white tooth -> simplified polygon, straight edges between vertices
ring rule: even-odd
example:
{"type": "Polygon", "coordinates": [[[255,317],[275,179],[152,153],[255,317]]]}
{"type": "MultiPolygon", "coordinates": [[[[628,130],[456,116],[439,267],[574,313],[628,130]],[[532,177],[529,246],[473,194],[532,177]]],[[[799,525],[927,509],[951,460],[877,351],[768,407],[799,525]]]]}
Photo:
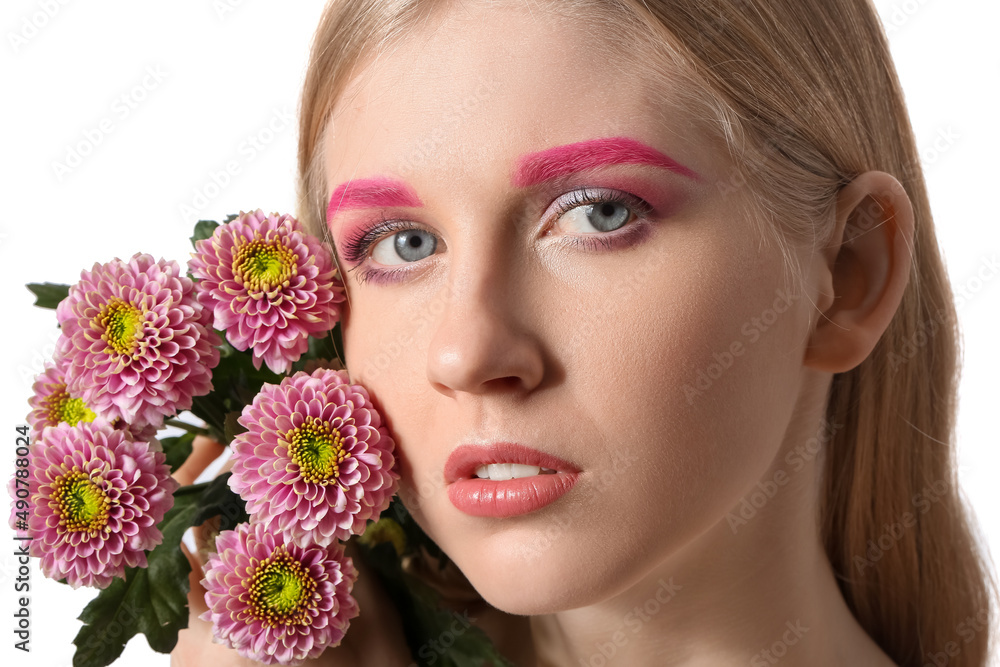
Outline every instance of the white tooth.
{"type": "Polygon", "coordinates": [[[475,477],[483,479],[488,479],[500,481],[537,475],[545,472],[550,473],[555,473],[554,470],[531,465],[510,463],[484,464],[475,469],[475,477]]]}
{"type": "Polygon", "coordinates": [[[507,480],[512,478],[511,469],[512,464],[502,463],[498,463],[494,464],[488,464],[488,470],[489,476],[491,480],[507,480]]]}
{"type": "Polygon", "coordinates": [[[536,475],[547,474],[554,474],[556,471],[551,468],[543,468],[540,466],[531,466],[521,463],[491,463],[479,466],[476,470],[475,475],[480,479],[490,479],[498,481],[523,477],[532,477],[536,475]]]}

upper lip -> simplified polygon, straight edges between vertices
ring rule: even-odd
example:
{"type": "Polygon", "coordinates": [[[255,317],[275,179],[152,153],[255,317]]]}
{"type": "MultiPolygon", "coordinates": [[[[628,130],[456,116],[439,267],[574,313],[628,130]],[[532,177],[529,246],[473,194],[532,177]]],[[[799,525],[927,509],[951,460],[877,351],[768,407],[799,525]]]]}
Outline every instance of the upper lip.
{"type": "Polygon", "coordinates": [[[495,463],[515,463],[549,468],[561,472],[580,472],[577,467],[564,459],[513,442],[497,442],[485,445],[462,444],[452,451],[447,460],[444,469],[445,482],[449,484],[459,480],[475,477],[475,471],[479,466],[495,463]]]}

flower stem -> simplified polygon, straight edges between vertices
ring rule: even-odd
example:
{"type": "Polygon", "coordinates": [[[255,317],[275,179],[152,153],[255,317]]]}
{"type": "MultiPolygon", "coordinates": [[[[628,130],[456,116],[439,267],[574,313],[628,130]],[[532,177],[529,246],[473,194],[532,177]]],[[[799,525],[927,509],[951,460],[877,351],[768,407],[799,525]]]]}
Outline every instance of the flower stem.
{"type": "Polygon", "coordinates": [[[187,485],[179,487],[172,495],[177,496],[187,495],[204,491],[211,482],[202,482],[202,483],[187,485]]]}
{"type": "Polygon", "coordinates": [[[197,435],[208,435],[208,430],[177,419],[166,419],[164,422],[165,425],[173,426],[197,435]]]}

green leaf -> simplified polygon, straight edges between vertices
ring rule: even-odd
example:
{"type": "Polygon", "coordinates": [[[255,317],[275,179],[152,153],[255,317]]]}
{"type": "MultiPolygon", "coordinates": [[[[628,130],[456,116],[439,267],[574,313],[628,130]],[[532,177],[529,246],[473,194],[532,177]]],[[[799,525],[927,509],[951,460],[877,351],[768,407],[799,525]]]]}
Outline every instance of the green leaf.
{"type": "Polygon", "coordinates": [[[308,349],[292,366],[292,373],[304,370],[306,363],[311,360],[343,361],[344,356],[341,330],[339,324],[319,337],[309,336],[308,341],[308,349]]]}
{"type": "Polygon", "coordinates": [[[190,564],[179,548],[180,540],[198,511],[202,493],[177,493],[174,498],[174,504],[158,526],[163,534],[163,542],[147,553],[148,568],[126,568],[124,579],[116,578],[85,607],[79,618],[84,624],[73,641],[77,648],[73,660],[74,667],[106,667],[120,656],[127,641],[138,633],[144,634],[151,648],[167,654],[176,646],[178,632],[188,625],[187,593],[190,587],[189,580],[190,564]]]}
{"type": "Polygon", "coordinates": [[[220,531],[234,529],[237,524],[249,521],[249,516],[246,510],[246,504],[240,496],[231,490],[228,483],[232,473],[228,472],[217,477],[208,484],[201,497],[199,510],[192,520],[192,525],[198,525],[215,516],[220,516],[220,531]]]}
{"type": "Polygon", "coordinates": [[[164,653],[172,651],[177,642],[177,633],[188,626],[188,615],[187,595],[190,589],[189,574],[191,570],[189,561],[179,547],[184,532],[192,525],[199,506],[199,495],[175,497],[175,505],[167,514],[159,526],[164,535],[163,542],[148,553],[146,573],[149,578],[149,598],[146,604],[146,622],[140,628],[152,649],[164,653]]]}
{"type": "Polygon", "coordinates": [[[439,594],[418,578],[403,572],[403,580],[413,593],[415,615],[424,639],[417,647],[416,658],[426,660],[427,665],[438,664],[448,667],[482,667],[486,659],[495,667],[514,667],[513,663],[500,653],[487,634],[474,624],[475,617],[443,608],[439,604],[439,594]],[[446,633],[455,640],[442,656],[434,653],[433,648],[441,645],[440,640],[446,633]]]}
{"type": "Polygon", "coordinates": [[[46,283],[30,283],[25,286],[37,297],[34,305],[42,308],[55,309],[61,301],[67,297],[70,286],[63,284],[44,282],[46,283]]]}
{"type": "Polygon", "coordinates": [[[500,653],[487,634],[471,623],[476,619],[440,606],[440,594],[420,579],[403,571],[393,545],[386,541],[370,547],[356,541],[360,555],[378,575],[387,593],[400,613],[405,637],[415,662],[422,667],[437,665],[444,667],[482,667],[484,660],[491,660],[494,667],[515,667],[512,663],[500,653]],[[434,649],[441,646],[440,638],[447,633],[454,641],[443,654],[434,649]]]}
{"type": "Polygon", "coordinates": [[[447,555],[422,529],[412,517],[398,497],[394,496],[389,506],[380,516],[387,516],[396,520],[402,528],[406,537],[407,553],[418,553],[420,545],[424,547],[430,555],[437,559],[442,570],[447,565],[450,559],[447,555]]]}
{"type": "Polygon", "coordinates": [[[308,339],[308,351],[303,355],[302,359],[323,359],[332,360],[337,358],[340,350],[340,334],[339,325],[335,325],[334,329],[328,331],[320,337],[314,337],[310,336],[308,339]]]}
{"type": "MultiPolygon", "coordinates": [[[[420,578],[403,571],[393,545],[388,541],[369,546],[355,538],[361,556],[378,574],[387,593],[394,602],[403,621],[404,631],[414,661],[422,667],[433,665],[445,667],[481,667],[486,660],[496,667],[513,667],[512,663],[499,652],[488,635],[476,626],[469,623],[469,618],[440,605],[440,595],[420,578]],[[436,652],[435,647],[441,647],[440,639],[447,632],[454,640],[445,653],[436,652]]],[[[404,530],[407,544],[406,553],[412,554],[423,548],[438,561],[442,569],[449,563],[448,557],[423,531],[409,513],[398,497],[394,497],[389,507],[380,517],[394,518],[404,530]]]]}
{"type": "Polygon", "coordinates": [[[232,411],[227,413],[225,416],[224,427],[224,434],[227,442],[231,442],[239,433],[246,432],[248,429],[238,422],[238,418],[241,416],[241,412],[232,411]]]}
{"type": "Polygon", "coordinates": [[[166,463],[170,466],[171,472],[174,472],[185,462],[192,451],[192,445],[195,435],[194,433],[185,433],[179,436],[169,437],[160,439],[166,459],[166,463]]]}
{"type": "Polygon", "coordinates": [[[193,234],[190,238],[192,245],[195,245],[197,241],[211,238],[214,231],[220,224],[211,220],[199,220],[195,225],[193,234]]]}
{"type": "Polygon", "coordinates": [[[85,623],[72,642],[77,646],[73,659],[73,667],[103,667],[110,664],[120,656],[127,641],[139,631],[139,618],[143,613],[143,604],[148,598],[148,578],[145,569],[127,568],[126,579],[115,578],[109,587],[102,590],[84,609],[78,618],[85,623]]]}
{"type": "Polygon", "coordinates": [[[213,391],[205,396],[195,397],[190,411],[206,423],[213,438],[226,444],[231,443],[231,434],[227,436],[226,425],[226,415],[231,412],[241,413],[244,407],[252,402],[264,383],[279,384],[283,376],[272,372],[263,363],[260,369],[254,368],[251,351],[237,351],[225,339],[220,347],[220,362],[212,371],[213,391]]]}

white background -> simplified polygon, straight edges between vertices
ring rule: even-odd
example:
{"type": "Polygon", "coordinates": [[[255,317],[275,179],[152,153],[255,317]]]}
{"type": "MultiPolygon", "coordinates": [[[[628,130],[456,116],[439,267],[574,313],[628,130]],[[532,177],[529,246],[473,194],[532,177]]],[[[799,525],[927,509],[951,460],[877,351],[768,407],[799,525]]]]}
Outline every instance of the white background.
{"type": "MultiPolygon", "coordinates": [[[[294,211],[297,104],[310,41],[323,1],[205,0],[174,2],[4,0],[0,15],[0,84],[2,88],[2,203],[8,212],[0,217],[0,273],[5,291],[0,422],[8,431],[10,454],[0,456],[0,477],[12,475],[15,426],[24,422],[31,381],[51,353],[56,331],[53,311],[36,309],[24,282],[76,283],[82,268],[142,251],[184,262],[191,248],[187,239],[197,217],[219,219],[238,210],[294,211]],[[66,163],[69,150],[97,132],[104,135],[96,147],[68,172],[57,174],[53,164],[66,163]],[[231,161],[240,168],[236,178],[212,180],[231,161]]],[[[995,478],[1000,448],[993,421],[998,395],[994,381],[1000,373],[996,336],[1000,323],[1000,280],[988,272],[981,282],[976,273],[1000,256],[1000,227],[996,203],[1000,132],[997,127],[1000,3],[984,0],[883,0],[876,2],[886,24],[925,167],[939,239],[955,289],[966,291],[959,312],[964,338],[964,368],[959,419],[960,480],[992,553],[1000,552],[1000,487],[995,478]]],[[[94,591],[70,589],[43,578],[32,563],[32,653],[12,649],[15,563],[11,548],[0,546],[0,651],[6,665],[71,666],[77,616],[94,591]]],[[[128,645],[119,664],[168,665],[169,657],[151,652],[141,636],[128,645]]]]}

